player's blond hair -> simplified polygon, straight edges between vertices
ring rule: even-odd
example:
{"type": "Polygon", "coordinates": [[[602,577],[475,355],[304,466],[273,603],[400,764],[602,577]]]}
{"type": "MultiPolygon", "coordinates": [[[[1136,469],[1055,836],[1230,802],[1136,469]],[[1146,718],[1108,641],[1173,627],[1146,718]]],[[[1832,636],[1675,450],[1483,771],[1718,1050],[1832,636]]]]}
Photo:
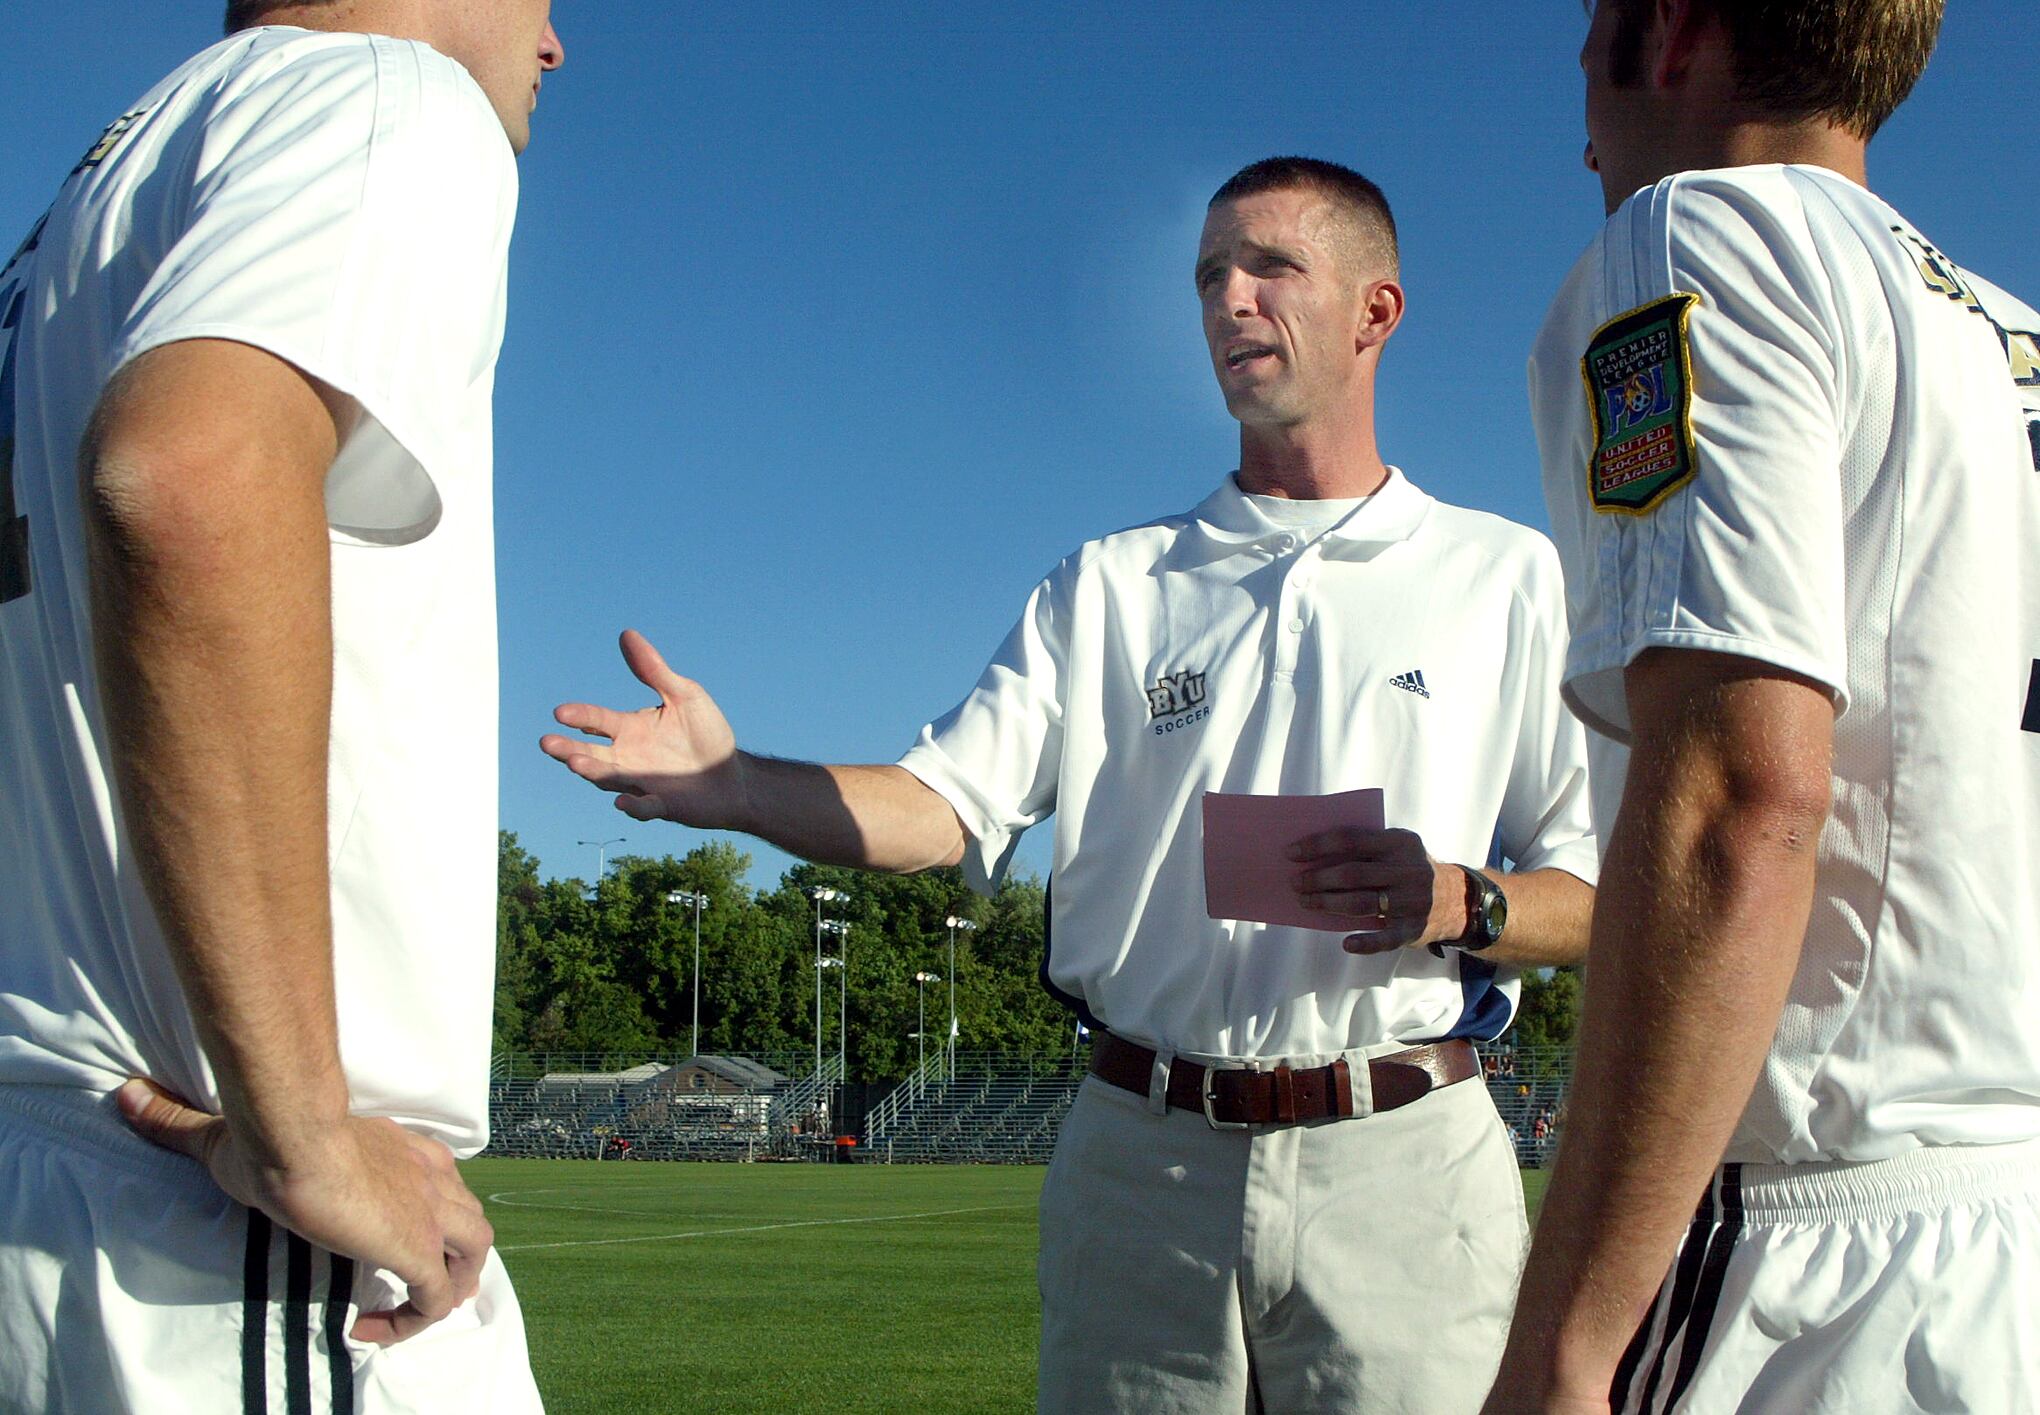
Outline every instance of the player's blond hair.
{"type": "MultiPolygon", "coordinates": [[[[1823,119],[1867,142],[1913,90],[1935,46],[1946,0],[1698,0],[1698,8],[1719,18],[1729,38],[1741,96],[1766,112],[1786,120],[1823,119]]],[[[1637,55],[1653,0],[1603,0],[1619,11],[1612,78],[1619,84],[1638,82],[1637,55]]]]}

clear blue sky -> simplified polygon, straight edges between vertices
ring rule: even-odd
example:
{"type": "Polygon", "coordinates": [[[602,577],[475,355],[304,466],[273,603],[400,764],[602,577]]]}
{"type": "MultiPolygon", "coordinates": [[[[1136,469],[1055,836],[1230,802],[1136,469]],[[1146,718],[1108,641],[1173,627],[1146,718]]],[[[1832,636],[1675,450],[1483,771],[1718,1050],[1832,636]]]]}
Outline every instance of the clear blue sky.
{"type": "MultiPolygon", "coordinates": [[[[630,821],[535,750],[555,702],[583,697],[629,707],[646,700],[614,654],[617,629],[638,626],[719,697],[747,747],[817,760],[890,760],[967,690],[1036,579],[1083,539],[1197,502],[1233,465],[1236,441],[1204,360],[1189,272],[1204,199],[1238,165],[1281,151],[1357,165],[1385,186],[1401,223],[1409,314],[1384,364],[1382,440],[1387,457],[1444,498],[1543,523],[1522,366],[1548,297],[1601,220],[1598,185],[1581,164],[1580,8],[1572,0],[1331,3],[789,3],[713,6],[558,0],[568,65],[546,83],[524,180],[497,411],[502,653],[503,819],[553,874],[592,876],[595,854],[576,840],[624,836],[632,853],[683,853],[699,833],[630,821]]],[[[2032,301],[2040,298],[2040,32],[2029,0],[1955,3],[1928,77],[1872,149],[1872,182],[1955,259],[2032,301]]],[[[0,89],[0,244],[10,249],[102,126],[217,28],[215,1],[68,0],[12,7],[10,73],[0,89]]],[[[463,700],[439,723],[395,728],[461,733],[491,704],[463,700]]],[[[1046,827],[1023,845],[1022,866],[1045,868],[1046,827]]],[[[767,885],[787,859],[750,842],[767,885]]]]}

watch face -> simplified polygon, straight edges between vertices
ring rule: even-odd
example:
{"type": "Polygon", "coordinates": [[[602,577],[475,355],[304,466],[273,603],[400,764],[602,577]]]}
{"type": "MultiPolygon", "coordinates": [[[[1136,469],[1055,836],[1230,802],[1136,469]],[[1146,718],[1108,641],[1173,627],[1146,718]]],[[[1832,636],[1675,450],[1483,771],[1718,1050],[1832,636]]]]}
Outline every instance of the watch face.
{"type": "Polygon", "coordinates": [[[1481,910],[1480,931],[1489,944],[1498,940],[1506,921],[1507,905],[1505,896],[1498,890],[1492,890],[1487,894],[1481,910]]]}

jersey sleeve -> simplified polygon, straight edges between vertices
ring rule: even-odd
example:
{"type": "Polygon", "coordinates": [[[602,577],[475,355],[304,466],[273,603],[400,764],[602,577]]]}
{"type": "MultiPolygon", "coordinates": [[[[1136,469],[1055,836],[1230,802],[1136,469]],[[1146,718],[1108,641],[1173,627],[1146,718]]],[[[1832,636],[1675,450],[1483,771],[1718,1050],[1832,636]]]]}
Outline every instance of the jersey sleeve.
{"type": "Polygon", "coordinates": [[[1567,646],[1562,575],[1555,550],[1540,536],[1525,585],[1517,596],[1508,669],[1520,706],[1512,764],[1497,823],[1498,843],[1503,855],[1520,871],[1559,868],[1591,885],[1598,881],[1599,856],[1589,786],[1587,735],[1579,719],[1566,709],[1560,690],[1567,646]]]}
{"type": "Polygon", "coordinates": [[[1054,811],[1061,760],[1067,694],[1068,564],[1035,588],[1024,611],[968,696],[947,714],[927,726],[899,764],[948,801],[970,837],[962,867],[970,887],[988,895],[1003,879],[1022,833],[1054,811]]]}
{"type": "Polygon", "coordinates": [[[1673,178],[1619,210],[1604,235],[1600,268],[1588,291],[1602,319],[1579,353],[1579,384],[1570,396],[1587,400],[1564,489],[1552,481],[1554,527],[1570,545],[1572,640],[1565,678],[1567,699],[1590,725],[1626,742],[1630,729],[1622,670],[1651,648],[1704,650],[1748,658],[1818,681],[1845,708],[1846,647],[1841,466],[1846,350],[1839,347],[1831,284],[1813,248],[1801,195],[1785,169],[1673,178]]]}
{"type": "Polygon", "coordinates": [[[263,349],[358,401],[367,415],[327,478],[328,517],[339,527],[398,541],[428,532],[440,507],[435,480],[449,474],[463,444],[452,429],[480,381],[492,380],[502,329],[507,251],[517,196],[514,158],[500,124],[465,69],[421,44],[350,34],[283,46],[224,82],[179,160],[187,164],[188,198],[163,213],[157,269],[119,331],[107,375],[153,347],[196,338],[232,340],[263,349]]]}

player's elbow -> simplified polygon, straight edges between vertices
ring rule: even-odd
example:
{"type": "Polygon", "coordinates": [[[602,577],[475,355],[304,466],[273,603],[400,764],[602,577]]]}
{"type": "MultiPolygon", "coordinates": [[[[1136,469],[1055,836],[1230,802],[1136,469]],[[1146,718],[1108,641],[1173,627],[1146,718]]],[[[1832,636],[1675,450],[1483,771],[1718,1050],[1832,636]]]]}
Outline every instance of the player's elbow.
{"type": "Polygon", "coordinates": [[[1828,736],[1824,733],[1801,740],[1768,743],[1765,751],[1751,758],[1728,757],[1719,780],[1716,812],[1730,833],[1754,851],[1788,858],[1812,855],[1831,807],[1832,771],[1828,736]]]}
{"type": "Polygon", "coordinates": [[[275,463],[258,440],[227,435],[213,438],[157,436],[154,429],[96,417],[81,447],[79,464],[82,518],[94,560],[103,570],[143,578],[173,578],[222,572],[264,552],[282,553],[284,541],[324,541],[323,478],[275,463]]]}
{"type": "Polygon", "coordinates": [[[83,521],[94,558],[101,569],[129,576],[169,573],[202,565],[216,555],[227,529],[211,511],[204,487],[204,469],[150,449],[129,444],[88,442],[81,468],[83,521]]]}
{"type": "Polygon", "coordinates": [[[1818,771],[1782,769],[1775,762],[1764,772],[1732,775],[1693,840],[1692,857],[1704,889],[1724,917],[1739,917],[1747,910],[1765,908],[1768,901],[1801,895],[1811,888],[1819,839],[1829,810],[1831,781],[1824,763],[1818,771]]]}
{"type": "Polygon", "coordinates": [[[197,548],[191,543],[204,535],[204,518],[189,504],[191,483],[181,467],[147,456],[143,449],[90,436],[81,452],[80,478],[83,524],[95,561],[102,569],[126,574],[185,558],[197,548]]]}
{"type": "Polygon", "coordinates": [[[100,398],[81,442],[78,462],[84,519],[95,553],[140,566],[156,561],[196,568],[290,540],[324,536],[324,482],[353,404],[328,404],[319,386],[276,357],[237,344],[198,340],[172,344],[142,355],[115,375],[100,398]]]}

